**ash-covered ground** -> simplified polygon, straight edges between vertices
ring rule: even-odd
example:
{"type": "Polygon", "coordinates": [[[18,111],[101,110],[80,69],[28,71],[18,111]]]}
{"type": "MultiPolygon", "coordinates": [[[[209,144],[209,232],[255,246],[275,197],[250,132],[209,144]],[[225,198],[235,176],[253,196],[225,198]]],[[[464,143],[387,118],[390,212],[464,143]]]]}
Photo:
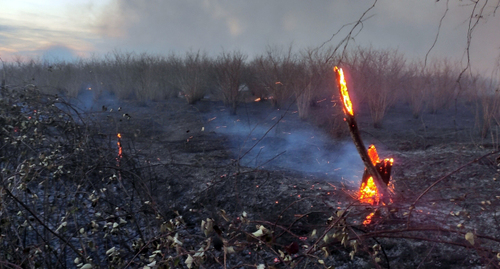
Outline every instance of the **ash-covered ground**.
{"type": "MultiPolygon", "coordinates": [[[[261,248],[262,253],[256,256],[232,239],[229,223],[245,212],[254,225],[262,224],[274,229],[274,238],[269,247],[285,252],[286,245],[297,242],[301,249],[292,255],[297,261],[314,257],[335,268],[466,268],[499,265],[495,254],[498,249],[498,203],[496,154],[471,162],[498,149],[496,137],[480,138],[475,127],[473,107],[454,108],[414,118],[409,107],[402,105],[390,108],[381,128],[373,128],[369,114],[363,107],[357,108],[357,118],[365,145],[376,144],[380,157],[394,157],[393,180],[395,186],[394,203],[388,207],[379,207],[359,203],[355,198],[363,170],[363,165],[349,137],[341,139],[333,138],[324,127],[299,118],[295,107],[276,109],[266,102],[241,103],[235,116],[219,102],[206,99],[190,106],[181,99],[172,99],[164,102],[132,103],[101,103],[108,107],[105,112],[99,112],[102,126],[108,133],[119,132],[123,134],[124,151],[133,150],[142,156],[142,160],[155,167],[158,176],[151,191],[167,215],[181,214],[190,228],[187,232],[203,234],[198,227],[203,219],[212,218],[223,230],[221,236],[240,251],[228,259],[232,268],[261,264],[283,268],[293,264],[277,260],[272,251],[261,248]],[[355,246],[334,241],[321,242],[327,249],[310,252],[310,247],[320,247],[315,240],[328,227],[329,217],[337,216],[338,212],[344,212],[345,222],[331,231],[348,230],[349,240],[357,240],[357,252],[350,258],[355,246]],[[371,223],[366,225],[361,224],[371,212],[376,212],[371,223]],[[465,236],[470,232],[474,234],[474,246],[465,236]],[[439,180],[437,184],[424,193],[426,189],[439,180]],[[319,234],[311,237],[314,230],[319,234]],[[447,176],[464,165],[461,169],[447,176]]],[[[332,113],[326,101],[324,105],[311,109],[312,117],[329,117],[332,113]]],[[[220,261],[222,253],[214,252],[211,262],[220,261]]],[[[313,261],[306,268],[324,266],[313,261]]],[[[199,268],[211,267],[209,262],[199,268]]],[[[255,232],[255,228],[248,228],[247,232],[255,232]]]]}

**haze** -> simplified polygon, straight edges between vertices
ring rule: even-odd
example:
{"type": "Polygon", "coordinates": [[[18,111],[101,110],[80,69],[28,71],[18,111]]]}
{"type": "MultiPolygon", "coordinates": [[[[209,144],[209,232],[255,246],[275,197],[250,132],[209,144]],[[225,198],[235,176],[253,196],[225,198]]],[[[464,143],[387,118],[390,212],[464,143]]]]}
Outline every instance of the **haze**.
{"type": "MultiPolygon", "coordinates": [[[[288,46],[292,44],[297,49],[319,46],[326,41],[344,25],[356,21],[375,2],[371,1],[287,1],[283,0],[223,1],[208,0],[200,1],[134,1],[130,0],[114,1],[81,0],[75,1],[52,0],[48,1],[1,1],[0,7],[0,57],[5,61],[12,61],[20,57],[69,61],[76,58],[104,54],[114,50],[130,52],[159,54],[180,53],[191,50],[202,50],[214,55],[223,50],[239,50],[251,56],[263,53],[268,45],[288,46]]],[[[460,60],[466,65],[467,32],[471,15],[474,8],[472,1],[438,1],[422,0],[400,1],[379,0],[373,9],[366,14],[362,29],[358,28],[350,45],[372,46],[376,48],[395,48],[410,58],[416,57],[423,58],[434,42],[440,21],[448,7],[448,11],[444,17],[439,38],[429,56],[460,60]]],[[[470,54],[473,69],[490,73],[497,65],[500,52],[500,18],[495,13],[499,1],[480,1],[476,9],[484,7],[482,18],[473,33],[470,54]]],[[[352,25],[343,29],[327,44],[336,45],[351,30],[352,25]]]]}

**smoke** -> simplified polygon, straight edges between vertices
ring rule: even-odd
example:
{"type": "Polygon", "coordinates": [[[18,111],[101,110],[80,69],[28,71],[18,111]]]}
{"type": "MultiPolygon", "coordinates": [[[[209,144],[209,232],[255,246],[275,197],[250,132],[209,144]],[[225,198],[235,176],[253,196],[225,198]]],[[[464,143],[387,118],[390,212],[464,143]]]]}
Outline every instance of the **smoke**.
{"type": "MultiPolygon", "coordinates": [[[[176,53],[199,49],[216,54],[222,50],[239,50],[253,56],[263,53],[268,45],[288,46],[293,43],[295,48],[317,47],[327,40],[344,25],[354,22],[371,6],[372,2],[354,1],[347,3],[335,1],[321,1],[315,2],[278,0],[274,1],[177,1],[173,0],[157,1],[146,1],[116,0],[109,3],[101,14],[96,16],[93,31],[107,41],[97,45],[102,52],[115,48],[142,52],[146,51],[156,53],[174,52],[176,53]]],[[[379,2],[364,18],[370,18],[362,23],[362,30],[356,29],[351,45],[372,46],[378,49],[396,48],[409,57],[423,57],[432,45],[436,36],[440,20],[448,6],[450,10],[442,24],[438,42],[434,46],[431,56],[461,58],[466,48],[467,27],[472,7],[457,2],[435,1],[411,1],[397,2],[385,0],[379,2]]],[[[471,58],[482,68],[494,66],[494,59],[498,54],[499,36],[492,33],[497,32],[498,18],[494,16],[493,5],[483,12],[488,15],[474,33],[476,40],[490,40],[491,42],[474,43],[471,58]]],[[[329,43],[335,45],[346,37],[352,26],[343,28],[329,43]]]]}
{"type": "Polygon", "coordinates": [[[92,84],[88,83],[87,84],[83,84],[77,96],[73,98],[69,97],[61,96],[66,99],[72,107],[72,109],[67,109],[69,108],[61,104],[57,106],[72,115],[76,119],[80,118],[74,113],[92,113],[97,112],[108,111],[112,109],[117,110],[121,106],[121,102],[118,99],[112,92],[106,91],[99,91],[92,88],[92,84]]]}
{"type": "Polygon", "coordinates": [[[317,175],[321,174],[337,180],[344,179],[345,182],[359,184],[363,170],[363,164],[354,146],[351,141],[336,141],[330,137],[322,130],[305,121],[299,119],[298,114],[293,111],[275,110],[269,108],[268,104],[255,103],[253,104],[242,104],[252,108],[250,112],[244,108],[240,109],[240,115],[232,116],[223,108],[218,109],[214,112],[208,113],[206,120],[208,124],[205,131],[213,131],[228,137],[233,159],[238,159],[241,165],[251,167],[276,170],[285,170],[317,175]]]}

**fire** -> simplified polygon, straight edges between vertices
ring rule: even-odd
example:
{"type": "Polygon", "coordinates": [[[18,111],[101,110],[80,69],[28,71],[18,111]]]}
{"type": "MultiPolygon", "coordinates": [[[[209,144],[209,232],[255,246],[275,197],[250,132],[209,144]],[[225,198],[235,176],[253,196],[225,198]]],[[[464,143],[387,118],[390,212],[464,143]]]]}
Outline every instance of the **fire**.
{"type": "MultiPolygon", "coordinates": [[[[122,137],[121,133],[117,133],[117,141],[118,151],[118,155],[116,159],[117,163],[117,167],[120,168],[121,164],[121,160],[123,156],[122,153],[122,143],[121,141],[122,137]]],[[[120,170],[118,170],[118,180],[121,181],[121,179],[122,179],[120,170]]]]}
{"type": "Polygon", "coordinates": [[[352,102],[351,102],[347,88],[347,84],[344,75],[342,68],[338,68],[336,65],[333,70],[334,72],[338,74],[338,80],[339,88],[341,93],[345,111],[346,111],[352,116],[354,115],[353,111],[352,102]]]}
{"type": "Polygon", "coordinates": [[[121,139],[122,137],[120,133],[118,133],[117,135],[118,141],[117,139],[118,153],[118,157],[121,158],[122,158],[122,146],[121,139]]]}
{"type": "Polygon", "coordinates": [[[378,163],[380,162],[380,160],[376,149],[374,145],[370,145],[368,149],[368,156],[369,156],[371,161],[374,166],[378,163]]]}
{"type": "Polygon", "coordinates": [[[370,213],[368,216],[367,216],[363,222],[363,225],[367,225],[370,224],[372,219],[375,214],[375,212],[370,213]]]}
{"type": "MultiPolygon", "coordinates": [[[[365,180],[363,180],[359,191],[358,198],[359,202],[375,205],[380,202],[380,197],[379,193],[372,176],[370,176],[365,180]]],[[[393,163],[393,158],[387,158],[381,161],[374,145],[370,145],[368,148],[368,155],[372,163],[375,167],[379,173],[386,184],[390,183],[389,182],[391,170],[393,163]]],[[[393,191],[393,184],[389,185],[389,191],[393,191]]],[[[365,171],[364,179],[366,175],[367,176],[365,171]]]]}
{"type": "Polygon", "coordinates": [[[363,203],[368,203],[374,205],[374,204],[378,204],[379,200],[379,197],[377,188],[373,180],[373,177],[369,177],[367,181],[362,183],[359,193],[358,200],[363,203]]]}

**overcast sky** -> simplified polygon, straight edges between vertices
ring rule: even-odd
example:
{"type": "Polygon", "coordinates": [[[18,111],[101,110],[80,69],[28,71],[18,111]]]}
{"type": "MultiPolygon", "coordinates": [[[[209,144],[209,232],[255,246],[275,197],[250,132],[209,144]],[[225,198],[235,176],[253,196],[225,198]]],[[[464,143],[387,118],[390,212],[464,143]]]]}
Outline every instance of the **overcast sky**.
{"type": "MultiPolygon", "coordinates": [[[[42,1],[0,0],[0,57],[5,61],[11,61],[14,55],[67,59],[78,56],[101,55],[114,50],[125,52],[143,52],[167,54],[199,49],[215,55],[222,50],[239,50],[251,56],[263,53],[268,45],[293,46],[297,49],[318,46],[327,40],[345,24],[356,21],[374,2],[366,0],[347,0],[337,1],[315,0],[228,0],[224,1],[208,0],[48,0],[42,1]]],[[[362,29],[351,44],[397,49],[409,57],[424,57],[434,40],[439,24],[447,5],[447,0],[379,0],[374,8],[368,13],[362,29]]],[[[473,7],[470,0],[450,0],[438,41],[431,54],[432,57],[445,57],[462,60],[466,48],[469,19],[473,7]]],[[[495,16],[493,8],[500,0],[489,0],[484,13],[484,17],[475,29],[471,46],[472,65],[477,69],[492,69],[500,54],[500,13],[495,16]]],[[[345,36],[351,27],[346,27],[328,44],[335,45],[345,36]]]]}

